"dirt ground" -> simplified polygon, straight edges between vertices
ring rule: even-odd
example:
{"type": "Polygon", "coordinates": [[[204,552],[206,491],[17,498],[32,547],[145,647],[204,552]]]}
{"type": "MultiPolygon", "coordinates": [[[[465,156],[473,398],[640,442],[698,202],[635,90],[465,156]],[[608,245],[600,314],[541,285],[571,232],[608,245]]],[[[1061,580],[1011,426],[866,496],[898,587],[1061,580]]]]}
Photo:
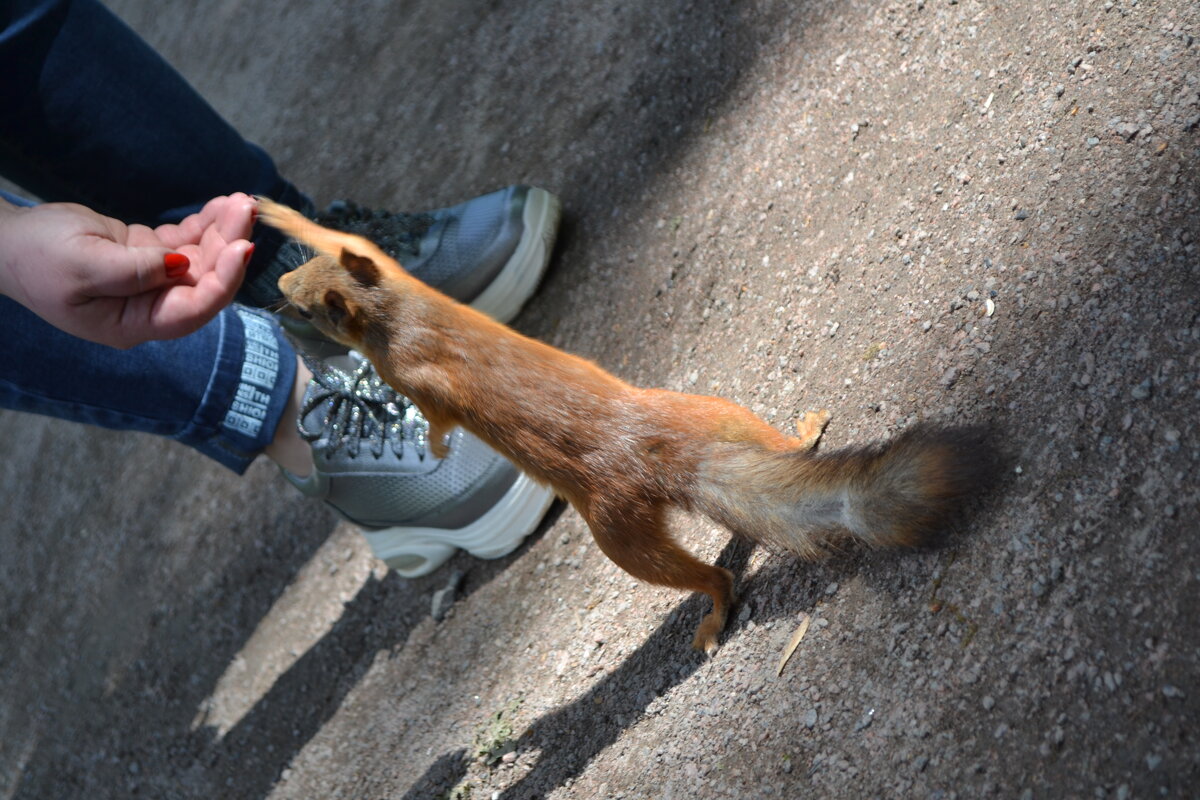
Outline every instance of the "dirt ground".
{"type": "Polygon", "coordinates": [[[517,181],[560,193],[566,218],[550,274],[515,326],[641,384],[730,396],[784,429],[806,408],[833,410],[824,448],[881,439],[920,419],[992,424],[1006,458],[1003,477],[937,548],[907,553],[847,552],[813,565],[739,544],[703,520],[678,520],[684,541],[737,573],[741,602],[715,658],[688,649],[707,600],[639,584],[601,556],[574,510],[559,508],[517,554],[491,563],[460,555],[427,579],[401,580],[373,559],[356,531],[296,492],[262,459],[241,479],[174,443],[0,413],[0,485],[7,511],[0,522],[0,798],[395,798],[1192,797],[1200,775],[1200,553],[1197,549],[1200,235],[1200,6],[1186,0],[985,3],[978,0],[676,2],[525,0],[248,4],[120,0],[112,5],[320,203],[340,197],[398,209],[436,208],[517,181]],[[461,573],[457,600],[438,621],[432,600],[461,573]],[[779,657],[807,614],[812,625],[780,674],[779,657]]]}

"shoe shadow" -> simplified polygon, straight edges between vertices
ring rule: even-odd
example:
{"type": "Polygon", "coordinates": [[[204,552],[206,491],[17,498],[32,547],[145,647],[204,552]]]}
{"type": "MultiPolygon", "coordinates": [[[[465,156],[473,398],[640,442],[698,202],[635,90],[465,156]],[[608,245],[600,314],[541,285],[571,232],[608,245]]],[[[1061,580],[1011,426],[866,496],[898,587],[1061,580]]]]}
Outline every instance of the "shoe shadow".
{"type": "MultiPolygon", "coordinates": [[[[468,573],[470,579],[460,581],[455,603],[461,603],[500,574],[551,528],[561,515],[566,505],[557,500],[539,525],[510,556],[485,562],[460,552],[441,569],[419,579],[402,579],[389,571],[381,578],[370,577],[347,605],[334,627],[282,674],[250,711],[219,740],[211,727],[201,735],[208,741],[198,742],[202,751],[210,754],[214,786],[235,785],[244,797],[266,797],[286,767],[342,706],[345,699],[375,662],[375,654],[395,651],[403,647],[415,629],[432,614],[428,597],[443,585],[456,568],[468,573]]],[[[451,773],[454,757],[445,756],[429,770],[443,783],[451,773]]]]}
{"type": "MultiPolygon", "coordinates": [[[[531,772],[499,796],[512,800],[543,795],[582,773],[587,764],[621,735],[658,696],[689,679],[709,658],[691,649],[691,639],[696,623],[711,604],[707,596],[695,595],[680,603],[633,654],[573,703],[537,719],[515,742],[517,752],[540,750],[545,754],[531,772]],[[571,742],[571,747],[562,747],[563,741],[571,742]]],[[[403,797],[407,800],[440,796],[457,785],[466,774],[471,762],[462,750],[443,755],[419,778],[403,797]]],[[[728,543],[715,562],[731,571],[736,578],[744,573],[755,545],[736,539],[728,543]]]]}
{"type": "MultiPolygon", "coordinates": [[[[0,723],[14,741],[0,741],[0,796],[16,798],[87,796],[265,797],[286,768],[335,714],[379,654],[398,650],[431,614],[430,596],[445,584],[449,569],[412,581],[390,574],[367,578],[340,611],[337,621],[254,698],[253,675],[234,679],[235,692],[247,692],[245,713],[224,732],[196,718],[222,684],[224,674],[236,672],[261,626],[341,524],[317,503],[297,502],[292,489],[267,470],[239,479],[214,472],[207,462],[161,442],[44,423],[47,434],[36,438],[48,462],[33,469],[39,479],[10,498],[14,522],[0,527],[0,538],[11,557],[35,564],[57,584],[75,587],[86,605],[71,604],[69,593],[39,595],[40,573],[21,574],[3,589],[7,608],[0,622],[1,649],[42,665],[37,676],[4,687],[0,723]],[[48,507],[43,487],[57,487],[52,470],[72,452],[85,463],[119,454],[121,463],[158,465],[164,477],[156,482],[130,483],[117,502],[104,475],[71,486],[99,534],[80,547],[58,515],[32,511],[48,507]],[[162,493],[177,500],[164,507],[162,493]],[[108,531],[122,530],[120,543],[108,531]],[[225,497],[217,508],[210,497],[225,497]]],[[[564,507],[557,503],[513,555],[487,562],[460,553],[448,563],[470,575],[459,591],[459,603],[500,575],[556,522],[564,507]]],[[[0,430],[30,427],[21,416],[3,415],[0,430]]],[[[270,658],[288,656],[277,642],[270,658]]],[[[70,505],[61,514],[72,520],[70,505]]]]}

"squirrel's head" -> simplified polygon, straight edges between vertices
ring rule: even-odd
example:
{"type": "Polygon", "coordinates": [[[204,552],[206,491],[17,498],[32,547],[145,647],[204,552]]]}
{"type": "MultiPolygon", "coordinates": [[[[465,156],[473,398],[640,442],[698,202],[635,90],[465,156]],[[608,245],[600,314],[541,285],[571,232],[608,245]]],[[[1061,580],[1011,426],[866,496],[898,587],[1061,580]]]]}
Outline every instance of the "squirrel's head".
{"type": "Polygon", "coordinates": [[[369,319],[382,299],[379,290],[382,279],[381,270],[369,257],[358,255],[344,248],[337,258],[321,254],[280,278],[278,284],[292,310],[334,340],[351,347],[362,347],[369,319]]]}

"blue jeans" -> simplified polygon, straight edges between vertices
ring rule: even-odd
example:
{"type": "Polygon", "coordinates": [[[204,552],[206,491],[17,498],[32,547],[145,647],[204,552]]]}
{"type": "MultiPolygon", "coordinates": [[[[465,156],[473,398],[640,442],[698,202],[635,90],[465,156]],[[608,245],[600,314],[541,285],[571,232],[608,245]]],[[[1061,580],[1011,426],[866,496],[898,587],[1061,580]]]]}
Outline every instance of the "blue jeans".
{"type": "MultiPolygon", "coordinates": [[[[268,196],[298,208],[311,208],[311,201],[281,177],[269,155],[237,134],[184,79],[129,28],[95,0],[16,1],[0,9],[0,174],[46,201],[73,201],[126,222],[157,224],[177,221],[216,196],[239,191],[268,196]]],[[[241,473],[273,437],[296,375],[296,354],[270,315],[239,305],[231,306],[196,334],[172,341],[152,342],[123,351],[83,341],[57,330],[11,300],[0,297],[0,406],[123,430],[141,431],[175,438],[241,473]]],[[[275,276],[262,273],[280,243],[269,231],[256,231],[254,258],[245,285],[273,286],[275,276]]]]}
{"type": "Polygon", "coordinates": [[[117,429],[152,433],[177,440],[241,473],[274,437],[296,376],[296,355],[269,313],[239,305],[229,306],[199,332],[180,339],[148,342],[128,350],[119,350],[79,339],[58,330],[7,297],[0,297],[0,327],[4,341],[0,349],[0,407],[117,429]]]}

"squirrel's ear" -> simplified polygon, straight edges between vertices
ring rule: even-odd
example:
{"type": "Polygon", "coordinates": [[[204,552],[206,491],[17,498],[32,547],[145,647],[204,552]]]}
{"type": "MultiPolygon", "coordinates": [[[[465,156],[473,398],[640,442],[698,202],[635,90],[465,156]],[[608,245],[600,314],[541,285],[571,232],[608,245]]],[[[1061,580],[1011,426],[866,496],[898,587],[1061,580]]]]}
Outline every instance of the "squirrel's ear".
{"type": "Polygon", "coordinates": [[[343,248],[339,260],[342,265],[357,282],[366,287],[376,287],[380,281],[380,271],[377,265],[367,257],[357,255],[343,248]]]}
{"type": "Polygon", "coordinates": [[[353,316],[353,309],[344,296],[336,290],[328,289],[323,297],[323,301],[330,324],[344,331],[346,320],[353,316]]]}

